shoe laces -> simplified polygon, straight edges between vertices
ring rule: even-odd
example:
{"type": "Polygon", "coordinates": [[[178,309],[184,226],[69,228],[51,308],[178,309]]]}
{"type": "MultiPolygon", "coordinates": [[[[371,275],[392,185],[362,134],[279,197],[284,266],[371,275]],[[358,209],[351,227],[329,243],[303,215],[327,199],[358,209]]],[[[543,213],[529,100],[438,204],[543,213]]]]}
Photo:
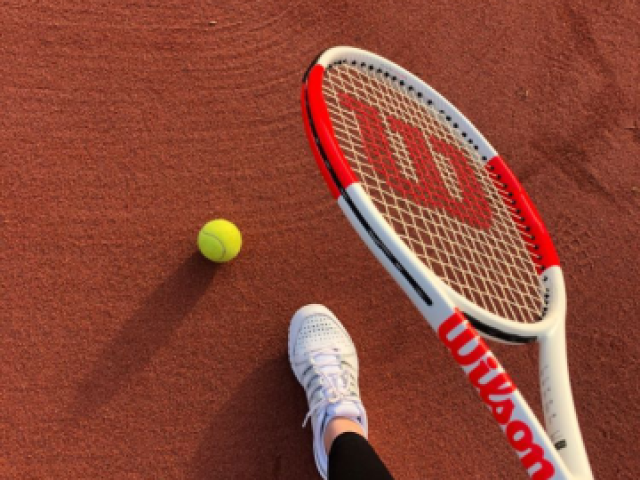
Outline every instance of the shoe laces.
{"type": "Polygon", "coordinates": [[[311,406],[302,425],[304,428],[311,417],[319,411],[327,408],[333,404],[337,404],[344,401],[348,401],[356,403],[360,401],[358,396],[351,394],[352,381],[352,377],[347,370],[342,367],[342,356],[339,350],[335,348],[321,348],[309,351],[299,360],[309,360],[312,366],[314,373],[319,377],[320,391],[320,395],[312,395],[316,399],[311,406]],[[336,366],[337,371],[326,371],[336,366]]]}

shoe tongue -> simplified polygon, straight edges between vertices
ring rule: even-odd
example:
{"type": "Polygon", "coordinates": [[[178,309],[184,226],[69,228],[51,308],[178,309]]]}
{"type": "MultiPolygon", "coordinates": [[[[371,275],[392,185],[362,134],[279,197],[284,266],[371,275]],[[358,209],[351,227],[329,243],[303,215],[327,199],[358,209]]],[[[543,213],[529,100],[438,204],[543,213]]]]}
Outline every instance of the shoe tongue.
{"type": "Polygon", "coordinates": [[[314,357],[317,362],[322,363],[336,361],[337,357],[337,355],[336,354],[324,353],[319,353],[314,357]]]}
{"type": "MultiPolygon", "coordinates": [[[[322,371],[327,375],[338,375],[338,377],[332,377],[336,383],[335,386],[339,388],[345,388],[346,384],[345,379],[340,375],[342,372],[339,362],[334,354],[326,353],[321,353],[316,356],[316,361],[320,364],[325,363],[327,364],[322,366],[322,371]],[[336,362],[335,366],[332,362],[336,362]]],[[[327,410],[327,418],[331,418],[337,416],[351,418],[357,421],[362,414],[361,410],[354,401],[343,400],[338,403],[328,405],[327,410]]]]}
{"type": "Polygon", "coordinates": [[[328,354],[320,354],[315,357],[316,361],[321,364],[326,364],[322,366],[323,372],[328,375],[339,374],[341,373],[341,368],[338,361],[336,361],[336,355],[328,354]]]}

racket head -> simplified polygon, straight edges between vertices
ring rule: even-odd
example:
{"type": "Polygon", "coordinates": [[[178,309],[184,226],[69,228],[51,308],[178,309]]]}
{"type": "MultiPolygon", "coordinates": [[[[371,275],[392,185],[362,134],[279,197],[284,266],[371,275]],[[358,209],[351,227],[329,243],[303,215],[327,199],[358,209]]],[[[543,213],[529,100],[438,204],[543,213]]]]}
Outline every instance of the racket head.
{"type": "MultiPolygon", "coordinates": [[[[547,231],[527,194],[501,157],[470,121],[434,89],[400,66],[370,52],[350,47],[336,47],[323,52],[312,64],[304,75],[301,99],[306,131],[318,164],[334,197],[347,199],[352,208],[382,217],[389,228],[385,228],[385,242],[402,250],[404,244],[412,253],[403,264],[420,263],[433,274],[427,277],[456,304],[483,335],[500,341],[522,343],[535,340],[565,318],[566,300],[562,273],[556,253],[547,231]],[[491,232],[498,218],[504,223],[520,257],[514,260],[525,265],[522,284],[526,284],[529,305],[521,316],[531,314],[532,318],[516,318],[511,308],[495,307],[502,299],[485,299],[472,293],[480,286],[456,281],[456,265],[442,264],[429,257],[435,239],[448,245],[441,257],[467,256],[468,277],[485,276],[481,282],[489,290],[504,281],[511,290],[518,291],[519,286],[510,284],[509,268],[496,277],[491,270],[493,258],[505,255],[501,248],[475,248],[479,237],[493,238],[491,232]],[[439,239],[443,231],[467,232],[468,238],[457,243],[474,245],[460,254],[456,241],[439,239]],[[443,228],[419,223],[434,215],[447,221],[443,228]],[[410,228],[421,230],[420,236],[407,232],[406,212],[418,222],[410,228]],[[439,175],[443,183],[435,195],[430,190],[439,175]],[[488,261],[483,273],[477,270],[479,259],[476,254],[488,261]],[[392,206],[383,199],[388,195],[394,198],[392,206]],[[437,171],[427,164],[435,161],[437,171]]],[[[514,298],[505,298],[507,304],[514,298]]]]}

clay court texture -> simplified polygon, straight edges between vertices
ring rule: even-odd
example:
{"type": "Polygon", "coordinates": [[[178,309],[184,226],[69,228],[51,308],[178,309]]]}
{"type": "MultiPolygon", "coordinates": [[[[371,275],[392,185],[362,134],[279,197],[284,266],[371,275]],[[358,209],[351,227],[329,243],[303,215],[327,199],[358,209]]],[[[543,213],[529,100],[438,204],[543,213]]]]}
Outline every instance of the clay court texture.
{"type": "MultiPolygon", "coordinates": [[[[596,479],[630,479],[639,477],[640,333],[638,237],[640,233],[639,4],[633,1],[436,2],[277,2],[99,1],[51,0],[40,2],[5,1],[0,8],[0,240],[2,311],[0,326],[0,479],[315,479],[310,430],[300,428],[308,406],[286,360],[287,329],[292,314],[305,303],[324,303],[338,315],[353,336],[360,355],[362,397],[370,418],[370,440],[398,479],[525,479],[526,475],[489,412],[424,320],[362,243],[335,204],[315,164],[302,128],[298,93],[303,72],[319,51],[334,45],[358,46],[392,59],[424,79],[451,100],[502,154],[534,200],[555,242],[566,277],[568,296],[568,355],[577,412],[596,479]],[[195,240],[200,226],[216,216],[233,220],[245,234],[243,252],[230,264],[214,265],[197,254],[195,240]]],[[[539,414],[537,346],[513,347],[490,344],[539,414]]]]}

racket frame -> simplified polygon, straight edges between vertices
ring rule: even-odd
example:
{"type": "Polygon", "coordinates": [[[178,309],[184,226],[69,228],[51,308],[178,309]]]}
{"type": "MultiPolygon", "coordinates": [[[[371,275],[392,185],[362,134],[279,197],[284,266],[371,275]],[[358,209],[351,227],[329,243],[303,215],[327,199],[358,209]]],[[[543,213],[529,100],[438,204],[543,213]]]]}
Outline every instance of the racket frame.
{"type": "MultiPolygon", "coordinates": [[[[481,380],[487,383],[505,372],[469,322],[476,326],[481,335],[508,343],[525,343],[533,340],[540,342],[540,379],[546,426],[546,431],[514,385],[510,395],[489,395],[484,401],[491,410],[499,400],[513,403],[513,413],[506,422],[497,421],[526,468],[537,445],[543,450],[544,458],[554,467],[554,477],[544,477],[542,462],[529,465],[528,472],[533,478],[593,478],[589,465],[578,425],[570,387],[565,337],[566,298],[562,271],[556,261],[541,272],[540,278],[548,295],[546,316],[537,323],[520,323],[501,318],[474,304],[456,292],[424,265],[397,235],[378,211],[351,170],[334,135],[321,88],[325,70],[336,64],[356,62],[356,67],[380,69],[393,73],[397,80],[410,85],[432,101],[437,109],[445,109],[462,129],[473,134],[481,156],[488,159],[497,158],[497,153],[471,123],[441,95],[409,72],[392,62],[366,51],[349,47],[337,47],[324,51],[304,74],[301,100],[306,132],[317,162],[330,189],[347,218],[365,243],[405,292],[426,320],[447,345],[446,337],[442,336],[442,327],[450,321],[458,322],[454,337],[464,330],[475,339],[465,345],[466,349],[486,348],[486,353],[478,360],[465,366],[453,350],[455,358],[468,376],[473,376],[483,366],[493,366],[481,380]],[[526,424],[533,440],[529,448],[518,450],[518,435],[509,437],[515,431],[509,425],[526,424]]],[[[531,204],[522,187],[517,183],[517,191],[531,204]]],[[[537,213],[533,210],[542,232],[546,233],[537,213]]],[[[475,386],[483,396],[482,389],[476,381],[475,386]]]]}

